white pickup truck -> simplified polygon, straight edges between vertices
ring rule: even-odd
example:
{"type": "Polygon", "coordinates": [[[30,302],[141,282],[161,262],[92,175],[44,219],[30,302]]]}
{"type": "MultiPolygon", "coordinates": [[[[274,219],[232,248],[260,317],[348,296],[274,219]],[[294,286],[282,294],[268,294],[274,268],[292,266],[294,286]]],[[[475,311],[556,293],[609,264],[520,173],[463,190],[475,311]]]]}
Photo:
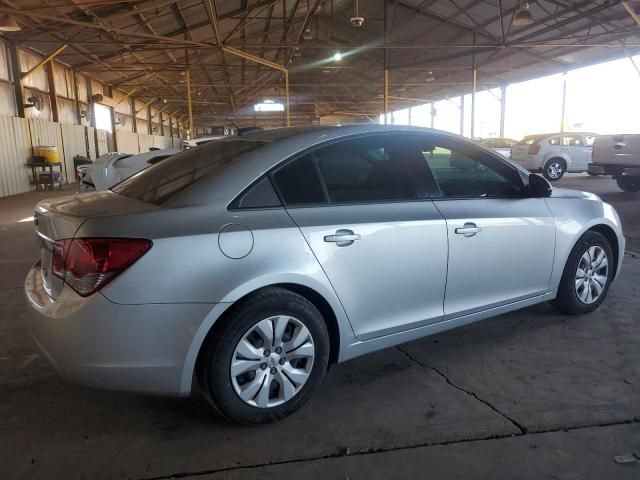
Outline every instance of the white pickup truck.
{"type": "Polygon", "coordinates": [[[617,181],[618,185],[622,190],[630,192],[636,192],[640,191],[640,134],[619,134],[615,135],[601,135],[596,138],[593,145],[592,162],[589,166],[588,172],[592,175],[610,175],[617,181]]]}

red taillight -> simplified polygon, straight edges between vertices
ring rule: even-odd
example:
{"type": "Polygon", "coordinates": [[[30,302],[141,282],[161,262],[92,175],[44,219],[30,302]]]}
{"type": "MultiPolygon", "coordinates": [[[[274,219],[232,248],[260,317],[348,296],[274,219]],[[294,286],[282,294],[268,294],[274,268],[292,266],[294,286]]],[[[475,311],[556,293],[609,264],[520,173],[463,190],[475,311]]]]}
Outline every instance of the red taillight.
{"type": "Polygon", "coordinates": [[[146,239],[112,238],[79,238],[56,241],[53,247],[52,272],[56,276],[62,279],[80,295],[85,297],[94,293],[103,287],[143,256],[152,247],[152,242],[146,239]]]}
{"type": "Polygon", "coordinates": [[[535,143],[530,145],[528,151],[528,155],[536,155],[540,152],[541,146],[539,143],[535,143]]]}

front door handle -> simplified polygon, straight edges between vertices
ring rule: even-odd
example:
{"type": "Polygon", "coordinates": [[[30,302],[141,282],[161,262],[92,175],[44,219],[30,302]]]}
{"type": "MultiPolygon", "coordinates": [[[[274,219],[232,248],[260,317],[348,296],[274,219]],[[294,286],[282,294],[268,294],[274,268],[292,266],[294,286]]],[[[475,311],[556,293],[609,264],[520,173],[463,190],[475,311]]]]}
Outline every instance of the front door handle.
{"type": "Polygon", "coordinates": [[[474,223],[470,222],[466,222],[463,227],[455,229],[455,233],[458,234],[463,235],[466,237],[471,237],[475,235],[483,230],[474,223]]]}
{"type": "Polygon", "coordinates": [[[338,229],[334,235],[328,235],[324,237],[324,242],[335,243],[338,247],[342,247],[352,245],[356,240],[360,240],[361,236],[355,233],[351,230],[345,229],[338,229]]]}

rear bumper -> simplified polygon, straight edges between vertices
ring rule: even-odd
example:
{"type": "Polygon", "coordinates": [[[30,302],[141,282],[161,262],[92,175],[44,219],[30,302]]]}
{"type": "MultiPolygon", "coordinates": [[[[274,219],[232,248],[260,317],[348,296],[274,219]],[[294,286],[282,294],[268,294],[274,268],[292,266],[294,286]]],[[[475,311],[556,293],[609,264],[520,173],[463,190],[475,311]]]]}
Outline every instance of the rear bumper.
{"type": "Polygon", "coordinates": [[[40,266],[36,265],[30,270],[25,283],[25,292],[31,308],[27,316],[28,325],[34,341],[51,362],[62,377],[72,382],[94,388],[166,395],[189,395],[191,382],[185,382],[184,376],[193,373],[184,369],[187,356],[195,334],[203,321],[212,308],[212,304],[164,304],[122,305],[113,303],[99,293],[83,299],[66,286],[55,301],[49,297],[43,286],[40,266]]]}
{"type": "Polygon", "coordinates": [[[640,175],[640,167],[631,167],[627,165],[621,164],[594,163],[589,165],[588,172],[594,175],[611,175],[615,177],[620,175],[635,176],[640,175]]]}

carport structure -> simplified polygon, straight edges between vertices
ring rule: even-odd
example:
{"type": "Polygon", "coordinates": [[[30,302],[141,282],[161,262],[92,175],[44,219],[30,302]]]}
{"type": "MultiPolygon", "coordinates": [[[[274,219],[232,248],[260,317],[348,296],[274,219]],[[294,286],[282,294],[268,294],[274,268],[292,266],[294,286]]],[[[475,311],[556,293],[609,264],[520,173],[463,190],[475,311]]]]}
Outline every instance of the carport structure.
{"type": "MultiPolygon", "coordinates": [[[[337,120],[374,121],[379,113],[484,89],[504,86],[510,82],[564,71],[570,67],[636,54],[640,49],[639,2],[542,0],[527,2],[511,0],[377,0],[373,1],[335,0],[105,0],[25,1],[0,0],[3,21],[16,21],[23,30],[4,34],[13,50],[18,46],[42,54],[43,63],[53,58],[80,74],[87,75],[126,96],[170,114],[185,128],[238,125],[275,126],[337,120]],[[283,102],[286,113],[254,113],[254,104],[266,99],[283,102]],[[353,17],[361,17],[364,23],[354,27],[353,17]]],[[[18,116],[24,116],[22,89],[15,89],[18,116]]],[[[55,87],[49,91],[55,122],[55,87]]],[[[14,71],[22,71],[15,55],[11,55],[14,71]]],[[[463,106],[476,114],[473,98],[471,104],[463,106]]]]}

